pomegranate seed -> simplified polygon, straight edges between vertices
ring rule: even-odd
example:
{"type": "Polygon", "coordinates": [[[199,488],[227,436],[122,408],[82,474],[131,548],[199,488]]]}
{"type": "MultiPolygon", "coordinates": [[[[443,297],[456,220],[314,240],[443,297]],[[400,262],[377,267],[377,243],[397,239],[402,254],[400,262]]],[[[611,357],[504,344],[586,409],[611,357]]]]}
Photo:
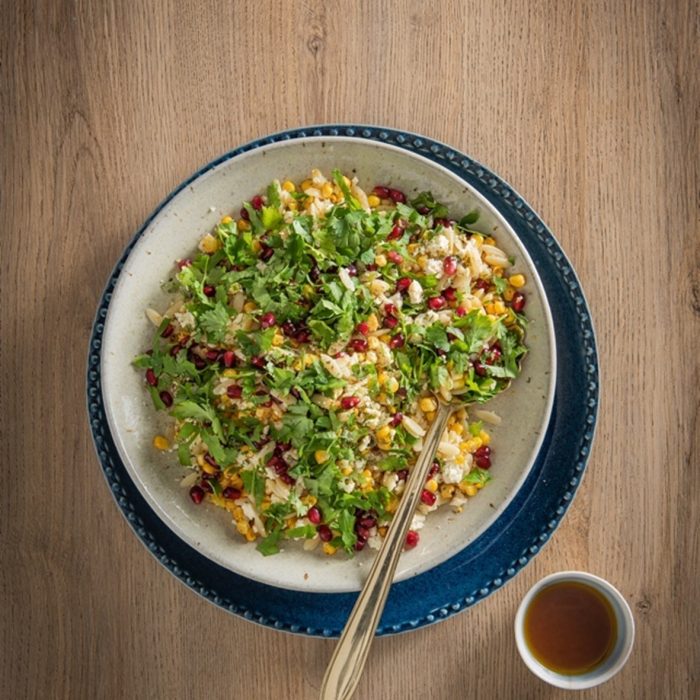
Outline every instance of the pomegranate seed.
{"type": "Polygon", "coordinates": [[[449,256],[444,259],[443,264],[443,270],[446,276],[451,276],[456,273],[458,264],[457,259],[453,256],[449,256]]]}
{"type": "Polygon", "coordinates": [[[474,370],[476,375],[481,377],[486,376],[487,372],[486,368],[480,363],[476,362],[474,365],[474,370]]]}
{"type": "Polygon", "coordinates": [[[521,292],[516,292],[513,297],[511,302],[511,306],[514,311],[518,313],[522,312],[525,306],[526,300],[525,295],[521,292]]]}
{"type": "Polygon", "coordinates": [[[456,290],[452,287],[448,287],[442,291],[442,296],[449,302],[455,302],[457,299],[457,294],[456,290]]]}
{"type": "Polygon", "coordinates": [[[427,304],[429,308],[436,311],[442,309],[446,304],[446,299],[442,296],[435,296],[437,297],[432,297],[428,299],[427,304]]]}
{"type": "Polygon", "coordinates": [[[240,209],[240,218],[246,221],[249,221],[249,214],[248,210],[244,207],[240,209]]]}
{"type": "Polygon", "coordinates": [[[438,218],[434,220],[434,226],[437,227],[438,225],[444,227],[442,228],[447,228],[452,226],[454,222],[446,218],[438,218]]]}
{"type": "Polygon", "coordinates": [[[395,203],[406,203],[406,197],[404,193],[398,190],[394,189],[389,189],[389,196],[393,201],[395,203]]]}
{"type": "Polygon", "coordinates": [[[285,320],[281,325],[281,329],[284,335],[288,337],[293,337],[297,331],[295,324],[290,320],[285,320]]]}
{"type": "Polygon", "coordinates": [[[366,545],[366,541],[363,541],[358,538],[354,546],[355,551],[362,551],[366,545]]]}
{"type": "Polygon", "coordinates": [[[387,253],[387,259],[397,265],[401,265],[403,262],[403,256],[396,251],[392,250],[387,253]]]}
{"type": "Polygon", "coordinates": [[[182,346],[178,344],[177,344],[172,347],[170,351],[170,355],[174,357],[177,356],[177,355],[182,348],[182,346]]]}
{"type": "Polygon", "coordinates": [[[346,270],[349,276],[355,277],[359,274],[355,265],[351,263],[351,264],[347,265],[346,270]]]}
{"type": "Polygon", "coordinates": [[[369,530],[365,527],[359,524],[356,524],[355,529],[357,536],[358,540],[365,541],[369,538],[369,530]]]}
{"type": "Polygon", "coordinates": [[[257,367],[255,368],[261,369],[265,368],[265,359],[261,356],[253,356],[250,361],[252,366],[257,367]]]}
{"type": "Polygon", "coordinates": [[[400,424],[401,424],[403,418],[403,414],[400,412],[396,412],[392,417],[389,423],[391,427],[396,427],[400,424]]]}
{"type": "Polygon", "coordinates": [[[367,514],[358,519],[358,523],[363,527],[370,529],[376,526],[377,522],[376,517],[370,514],[367,514]]]}
{"type": "Polygon", "coordinates": [[[412,282],[411,278],[403,277],[397,281],[396,291],[400,293],[406,292],[410,286],[412,282]]]}
{"type": "Polygon", "coordinates": [[[200,504],[204,498],[205,492],[199,485],[195,485],[190,488],[189,494],[192,501],[196,504],[200,504]]]}
{"type": "Polygon", "coordinates": [[[152,368],[151,370],[150,368],[146,371],[145,376],[147,383],[151,386],[156,386],[157,384],[157,378],[155,373],[152,368]]]}
{"type": "Polygon", "coordinates": [[[212,297],[216,295],[216,290],[214,286],[210,285],[204,285],[203,290],[204,295],[208,297],[212,297]]]}
{"type": "Polygon", "coordinates": [[[219,465],[210,454],[205,454],[204,457],[204,461],[205,461],[211,466],[217,469],[221,469],[219,465]]]}
{"type": "Polygon", "coordinates": [[[350,341],[349,346],[353,351],[359,352],[363,352],[367,351],[368,347],[368,341],[363,338],[355,338],[350,341]]]}
{"type": "Polygon", "coordinates": [[[311,338],[311,334],[309,330],[304,328],[297,331],[294,337],[297,342],[302,343],[308,343],[311,338]]]}
{"type": "Polygon", "coordinates": [[[258,211],[262,209],[263,205],[263,199],[261,195],[256,195],[252,198],[251,202],[251,206],[258,211]]]}
{"type": "Polygon", "coordinates": [[[427,215],[430,211],[430,209],[429,208],[425,206],[420,206],[422,207],[418,207],[417,210],[421,215],[427,215]]]}
{"type": "Polygon", "coordinates": [[[485,360],[486,364],[491,365],[498,362],[502,355],[501,350],[494,346],[490,350],[487,354],[487,356],[485,360]]]}
{"type": "Polygon", "coordinates": [[[291,486],[295,484],[296,483],[296,479],[287,473],[285,472],[279,475],[281,480],[286,484],[291,486]]]}
{"type": "Polygon", "coordinates": [[[259,256],[262,261],[268,261],[274,254],[274,249],[269,246],[265,244],[261,244],[261,248],[259,256]]]}
{"type": "Polygon", "coordinates": [[[172,324],[168,324],[161,334],[161,337],[165,338],[169,338],[173,333],[174,331],[174,327],[172,324]]]}
{"type": "Polygon", "coordinates": [[[373,194],[374,194],[381,199],[386,199],[390,198],[390,190],[388,187],[376,185],[373,190],[373,194]]]}
{"type": "Polygon", "coordinates": [[[436,498],[435,494],[428,490],[424,489],[421,494],[420,498],[421,502],[426,505],[431,506],[435,504],[436,498]]]}
{"type": "Polygon", "coordinates": [[[386,315],[391,316],[396,316],[398,312],[397,308],[394,304],[390,303],[386,303],[384,307],[384,311],[386,315]]]}
{"type": "Polygon", "coordinates": [[[403,480],[405,481],[408,477],[408,471],[407,469],[403,469],[398,471],[397,470],[396,474],[399,480],[403,480]]]}
{"type": "Polygon", "coordinates": [[[485,469],[489,469],[491,466],[491,448],[485,445],[478,448],[474,453],[474,460],[476,464],[479,468],[485,469]]]}
{"type": "Polygon", "coordinates": [[[229,350],[224,352],[222,356],[222,360],[225,368],[232,368],[235,364],[235,356],[234,352],[229,350]]]}
{"type": "Polygon", "coordinates": [[[369,334],[370,331],[369,326],[366,322],[360,322],[356,327],[356,332],[361,334],[365,336],[369,334]]]}
{"type": "Polygon", "coordinates": [[[402,227],[397,224],[393,226],[393,227],[387,237],[388,240],[396,240],[402,237],[404,230],[402,227]]]}
{"type": "Polygon", "coordinates": [[[282,453],[286,452],[290,450],[292,446],[291,442],[288,442],[284,443],[276,443],[275,448],[275,452],[278,453],[282,453]]]}
{"type": "Polygon", "coordinates": [[[310,522],[315,525],[320,525],[322,517],[319,508],[313,505],[307,512],[307,516],[310,522]]]}
{"type": "Polygon", "coordinates": [[[462,317],[466,315],[467,311],[464,307],[460,306],[455,311],[455,312],[458,317],[462,317]]]}
{"type": "Polygon", "coordinates": [[[404,346],[404,338],[402,334],[397,334],[396,336],[392,337],[389,343],[389,347],[393,349],[400,348],[404,346]]]}
{"type": "Polygon", "coordinates": [[[209,481],[214,477],[206,474],[202,476],[202,480],[199,484],[200,488],[205,492],[209,493],[213,493],[213,489],[209,481]]]}
{"type": "Polygon", "coordinates": [[[439,463],[435,460],[432,464],[430,469],[428,473],[428,478],[432,478],[439,471],[440,467],[439,463]]]}
{"type": "Polygon", "coordinates": [[[317,282],[320,278],[321,273],[319,267],[314,263],[311,268],[308,274],[309,277],[312,282],[317,282]]]}
{"type": "Polygon", "coordinates": [[[219,356],[219,351],[215,349],[208,349],[205,354],[207,360],[211,362],[218,360],[219,356]]]}
{"type": "Polygon", "coordinates": [[[231,385],[227,387],[227,396],[231,398],[240,398],[242,395],[242,387],[235,385],[231,385]]]}
{"type": "Polygon", "coordinates": [[[360,398],[355,396],[343,396],[340,401],[342,409],[347,410],[351,409],[359,405],[360,401],[360,398]]]}
{"type": "Polygon", "coordinates": [[[273,454],[270,458],[267,463],[270,467],[274,469],[277,474],[281,474],[287,472],[289,468],[289,465],[284,458],[279,455],[273,454]]]}
{"type": "Polygon", "coordinates": [[[181,270],[186,267],[188,267],[192,264],[192,260],[188,258],[178,260],[176,264],[177,264],[178,269],[181,270]]]}
{"type": "Polygon", "coordinates": [[[488,280],[484,279],[478,279],[474,284],[474,285],[476,289],[480,289],[485,291],[489,289],[490,283],[488,280]]]}
{"type": "Polygon", "coordinates": [[[418,532],[414,530],[409,530],[406,537],[406,542],[405,547],[408,549],[412,549],[418,544],[420,537],[418,532]]]}
{"type": "Polygon", "coordinates": [[[235,500],[241,497],[242,493],[239,489],[231,486],[227,486],[229,487],[224,488],[222,494],[225,499],[231,500],[235,500]]]}
{"type": "Polygon", "coordinates": [[[200,370],[204,369],[207,365],[206,361],[202,358],[200,356],[194,355],[196,356],[193,356],[192,360],[196,368],[196,369],[200,370]]]}
{"type": "Polygon", "coordinates": [[[325,524],[322,524],[317,527],[317,531],[322,542],[329,542],[333,537],[332,531],[329,526],[325,524]]]}
{"type": "Polygon", "coordinates": [[[276,318],[273,312],[270,312],[263,314],[260,320],[260,326],[262,329],[266,329],[276,324],[276,318]]]}
{"type": "Polygon", "coordinates": [[[173,402],[173,398],[170,392],[164,390],[160,392],[159,396],[164,405],[168,408],[172,406],[173,402]]]}
{"type": "Polygon", "coordinates": [[[366,265],[366,270],[369,271],[375,271],[379,268],[378,267],[375,263],[371,263],[366,265]]]}
{"type": "Polygon", "coordinates": [[[395,328],[398,323],[398,319],[393,316],[386,316],[384,320],[384,326],[390,329],[391,329],[395,328]]]}

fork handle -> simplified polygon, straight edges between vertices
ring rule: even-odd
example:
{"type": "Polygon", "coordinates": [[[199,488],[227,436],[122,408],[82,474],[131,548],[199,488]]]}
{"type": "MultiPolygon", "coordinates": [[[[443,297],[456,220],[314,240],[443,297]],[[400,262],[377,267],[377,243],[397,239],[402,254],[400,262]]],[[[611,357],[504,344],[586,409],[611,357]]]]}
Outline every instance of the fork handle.
{"type": "Polygon", "coordinates": [[[398,561],[431,464],[448,419],[453,410],[452,406],[440,403],[437,414],[427,433],[418,461],[410,473],[398,508],[391,522],[385,539],[373,563],[365,583],[353,608],[325,673],[320,696],[321,700],[346,700],[351,697],[358,684],[391,586],[398,561]]]}

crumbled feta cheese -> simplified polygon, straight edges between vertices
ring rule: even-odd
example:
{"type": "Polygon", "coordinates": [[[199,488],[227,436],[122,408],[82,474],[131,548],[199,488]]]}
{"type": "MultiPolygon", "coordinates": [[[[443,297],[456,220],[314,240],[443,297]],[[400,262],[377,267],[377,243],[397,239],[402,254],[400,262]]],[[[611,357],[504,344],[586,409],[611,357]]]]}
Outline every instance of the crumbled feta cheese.
{"type": "Polygon", "coordinates": [[[427,261],[424,269],[425,273],[429,275],[434,275],[440,277],[443,271],[443,265],[442,261],[437,259],[432,258],[427,261]]]}
{"type": "Polygon", "coordinates": [[[195,329],[195,319],[192,313],[188,311],[184,312],[175,314],[175,318],[182,329],[195,329]]]}
{"type": "Polygon", "coordinates": [[[427,245],[426,249],[429,254],[433,256],[444,256],[448,254],[450,249],[450,244],[449,239],[442,233],[433,238],[427,245]]]}
{"type": "Polygon", "coordinates": [[[408,288],[408,292],[409,298],[412,304],[418,304],[422,301],[423,297],[423,289],[421,285],[418,281],[414,279],[411,283],[408,288]]]}
{"type": "Polygon", "coordinates": [[[443,482],[447,484],[456,484],[461,481],[463,474],[462,467],[452,462],[449,461],[443,464],[441,472],[442,474],[443,482]]]}
{"type": "Polygon", "coordinates": [[[410,529],[416,531],[422,529],[425,521],[425,516],[419,513],[415,513],[412,520],[411,524],[410,529]]]}

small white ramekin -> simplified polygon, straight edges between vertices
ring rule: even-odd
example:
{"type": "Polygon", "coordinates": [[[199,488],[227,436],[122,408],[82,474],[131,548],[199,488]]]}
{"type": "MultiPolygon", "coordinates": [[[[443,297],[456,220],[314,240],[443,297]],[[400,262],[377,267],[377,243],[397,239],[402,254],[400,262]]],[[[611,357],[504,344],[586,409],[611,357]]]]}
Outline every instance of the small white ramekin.
{"type": "Polygon", "coordinates": [[[611,678],[624,666],[632,650],[635,633],[635,624],[629,605],[620,592],[607,581],[589,573],[576,571],[564,571],[547,576],[535,584],[524,597],[518,609],[515,620],[515,632],[517,648],[525,664],[536,676],[550,684],[564,689],[579,690],[593,687],[602,684],[611,678]],[[617,638],[613,651],[603,663],[588,673],[575,675],[560,674],[547,668],[536,659],[526,644],[524,632],[524,621],[526,612],[535,595],[546,586],[565,581],[574,581],[587,584],[602,593],[610,603],[616,616],[617,630],[617,638]]]}

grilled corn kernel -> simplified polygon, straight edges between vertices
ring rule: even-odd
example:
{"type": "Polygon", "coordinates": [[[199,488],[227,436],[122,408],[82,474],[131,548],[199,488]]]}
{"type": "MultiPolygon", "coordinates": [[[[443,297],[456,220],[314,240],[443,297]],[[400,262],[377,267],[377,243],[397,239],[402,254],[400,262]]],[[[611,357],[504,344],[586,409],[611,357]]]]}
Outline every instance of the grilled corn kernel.
{"type": "Polygon", "coordinates": [[[167,450],[170,446],[168,439],[161,435],[156,435],[153,439],[153,446],[157,449],[163,451],[167,450]]]}
{"type": "Polygon", "coordinates": [[[386,390],[392,394],[397,392],[399,388],[399,382],[393,377],[389,377],[386,383],[386,390]]]}
{"type": "Polygon", "coordinates": [[[475,242],[477,246],[481,246],[484,241],[484,237],[480,234],[476,233],[471,236],[471,240],[475,242]]]}
{"type": "Polygon", "coordinates": [[[389,376],[384,372],[379,372],[377,375],[377,382],[380,386],[384,384],[389,376]]]}
{"type": "Polygon", "coordinates": [[[420,409],[424,412],[432,412],[436,410],[437,406],[435,399],[428,397],[424,397],[420,399],[419,404],[420,409]]]}
{"type": "Polygon", "coordinates": [[[380,254],[375,256],[375,263],[378,267],[382,267],[386,266],[387,262],[387,261],[386,257],[382,254],[380,254]]]}
{"type": "Polygon", "coordinates": [[[483,447],[484,446],[488,446],[491,442],[491,438],[489,434],[485,431],[481,430],[478,437],[481,439],[483,447]]]}
{"type": "Polygon", "coordinates": [[[341,472],[343,476],[349,476],[353,471],[352,467],[348,466],[341,469],[341,472]]]}
{"type": "Polygon", "coordinates": [[[314,457],[317,463],[321,464],[327,461],[329,457],[327,450],[315,450],[314,457]]]}
{"type": "Polygon", "coordinates": [[[512,287],[517,289],[521,288],[525,285],[526,281],[524,275],[520,274],[516,274],[509,277],[508,281],[512,287]]]}
{"type": "Polygon", "coordinates": [[[380,205],[381,201],[376,195],[369,195],[367,199],[369,206],[374,208],[380,205]]]}
{"type": "Polygon", "coordinates": [[[387,504],[385,509],[387,513],[394,513],[398,506],[399,500],[396,496],[392,495],[389,500],[387,504]]]}
{"type": "Polygon", "coordinates": [[[210,234],[206,234],[201,240],[199,246],[201,251],[208,254],[212,254],[218,250],[220,246],[219,240],[210,234]]]}
{"type": "Polygon", "coordinates": [[[301,360],[297,358],[292,364],[292,368],[296,371],[301,371],[303,368],[303,364],[301,360]]]}
{"type": "Polygon", "coordinates": [[[284,342],[284,336],[278,331],[276,331],[272,339],[272,345],[277,347],[282,345],[284,342]]]}
{"type": "Polygon", "coordinates": [[[318,356],[313,353],[309,353],[304,355],[304,366],[306,367],[310,367],[318,358],[318,356]]]}
{"type": "Polygon", "coordinates": [[[243,307],[243,311],[247,313],[251,313],[257,309],[257,305],[253,301],[249,301],[245,303],[243,307]]]}
{"type": "Polygon", "coordinates": [[[221,220],[221,224],[227,225],[228,224],[232,223],[233,221],[232,217],[227,215],[228,216],[224,216],[221,220]]]}
{"type": "Polygon", "coordinates": [[[457,423],[452,427],[452,431],[459,435],[463,434],[464,428],[463,424],[459,423],[457,423]]]}
{"type": "Polygon", "coordinates": [[[407,247],[408,252],[412,255],[418,250],[419,246],[419,244],[415,243],[409,243],[407,247]]]}
{"type": "Polygon", "coordinates": [[[496,243],[495,239],[491,237],[488,237],[484,239],[484,243],[485,243],[489,245],[494,246],[496,243]]]}
{"type": "Polygon", "coordinates": [[[317,498],[311,494],[307,494],[307,495],[301,498],[302,503],[309,506],[310,507],[316,504],[317,502],[317,498]]]}
{"type": "Polygon", "coordinates": [[[289,180],[287,180],[282,183],[282,189],[287,192],[291,193],[295,191],[295,186],[293,182],[289,180]]]}
{"type": "Polygon", "coordinates": [[[425,484],[425,488],[429,491],[433,493],[436,493],[438,489],[438,484],[436,480],[434,479],[429,479],[425,484]]]}
{"type": "Polygon", "coordinates": [[[302,191],[305,191],[310,188],[313,187],[313,182],[309,179],[307,179],[302,182],[300,187],[302,191]]]}
{"type": "Polygon", "coordinates": [[[455,486],[451,484],[447,484],[440,487],[440,494],[443,499],[448,500],[452,498],[455,490],[455,486]]]}
{"type": "Polygon", "coordinates": [[[366,320],[368,327],[371,332],[376,331],[379,327],[379,322],[377,317],[373,312],[366,320]]]}
{"type": "Polygon", "coordinates": [[[503,302],[499,300],[493,303],[495,311],[496,314],[500,315],[505,313],[506,312],[506,308],[503,302]]]}
{"type": "Polygon", "coordinates": [[[252,542],[256,539],[256,535],[252,529],[250,529],[245,533],[245,537],[248,542],[252,542]]]}
{"type": "Polygon", "coordinates": [[[483,445],[482,441],[480,437],[474,437],[462,443],[464,450],[468,452],[473,452],[477,450],[477,449],[483,445]]]}
{"type": "Polygon", "coordinates": [[[286,206],[291,211],[297,211],[298,209],[298,205],[297,201],[293,200],[289,202],[288,202],[286,206]]]}
{"type": "Polygon", "coordinates": [[[205,461],[203,465],[202,466],[202,470],[207,473],[207,474],[212,475],[216,474],[219,471],[213,466],[205,461]]]}
{"type": "Polygon", "coordinates": [[[327,199],[331,197],[333,194],[333,187],[330,183],[326,182],[321,188],[321,193],[323,198],[327,199]]]}
{"type": "Polygon", "coordinates": [[[464,421],[467,417],[467,413],[466,409],[462,408],[460,408],[460,409],[456,411],[454,415],[455,419],[459,420],[460,421],[464,421]]]}
{"type": "Polygon", "coordinates": [[[476,485],[472,484],[467,484],[464,489],[463,491],[466,495],[471,497],[476,495],[478,491],[478,489],[476,485]]]}
{"type": "Polygon", "coordinates": [[[372,477],[372,472],[368,469],[364,469],[361,474],[364,479],[371,479],[372,477]]]}
{"type": "Polygon", "coordinates": [[[322,547],[324,554],[330,556],[335,554],[337,550],[337,548],[329,543],[330,542],[325,542],[322,547]]]}
{"type": "Polygon", "coordinates": [[[243,219],[239,219],[237,223],[237,228],[240,230],[245,231],[249,231],[250,229],[250,223],[243,219]]]}
{"type": "Polygon", "coordinates": [[[421,269],[425,268],[428,262],[428,257],[424,255],[423,255],[416,257],[416,262],[421,269]]]}
{"type": "Polygon", "coordinates": [[[487,302],[484,306],[486,313],[492,315],[496,315],[497,313],[495,306],[495,303],[491,302],[487,302]]]}
{"type": "Polygon", "coordinates": [[[428,411],[424,413],[426,419],[429,423],[433,421],[435,417],[435,411],[428,411]]]}
{"type": "Polygon", "coordinates": [[[515,289],[511,286],[508,286],[503,293],[503,298],[507,301],[512,301],[513,298],[515,293],[515,289]]]}
{"type": "Polygon", "coordinates": [[[384,441],[392,440],[393,434],[391,427],[386,425],[379,428],[376,432],[376,436],[377,440],[384,441]]]}

